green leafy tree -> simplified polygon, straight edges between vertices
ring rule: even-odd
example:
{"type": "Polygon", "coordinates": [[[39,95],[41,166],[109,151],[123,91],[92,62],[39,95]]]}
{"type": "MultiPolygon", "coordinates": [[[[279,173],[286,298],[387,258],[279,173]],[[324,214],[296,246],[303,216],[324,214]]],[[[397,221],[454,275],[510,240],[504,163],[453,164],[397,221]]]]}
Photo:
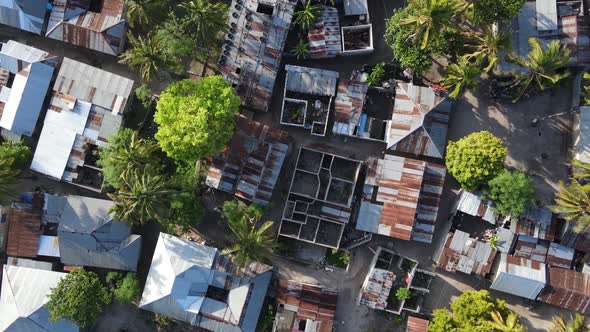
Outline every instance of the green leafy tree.
{"type": "Polygon", "coordinates": [[[494,203],[494,211],[500,215],[518,217],[524,215],[525,211],[533,205],[535,200],[535,189],[532,179],[524,173],[518,172],[503,171],[494,178],[488,182],[489,190],[489,197],[494,203]]]}
{"type": "Polygon", "coordinates": [[[567,185],[563,182],[559,182],[559,188],[555,195],[555,205],[549,206],[549,210],[559,215],[566,220],[574,223],[574,231],[580,233],[587,229],[590,224],[590,198],[588,195],[590,188],[588,185],[584,186],[572,179],[567,185]]]}
{"type": "Polygon", "coordinates": [[[16,197],[17,193],[16,184],[17,186],[17,177],[19,173],[17,170],[13,169],[12,159],[0,159],[0,204],[7,205],[16,197]]]}
{"type": "Polygon", "coordinates": [[[296,56],[298,60],[302,59],[306,59],[309,53],[310,53],[309,48],[309,43],[304,41],[303,39],[299,39],[299,41],[297,45],[291,50],[291,53],[296,56]]]}
{"type": "Polygon", "coordinates": [[[441,84],[446,88],[451,90],[449,97],[455,100],[465,89],[474,90],[479,82],[480,73],[479,66],[469,62],[466,58],[462,57],[457,65],[455,63],[448,65],[445,69],[445,77],[441,80],[441,84]]]}
{"type": "MultiPolygon", "coordinates": [[[[434,316],[429,326],[429,332],[468,331],[480,332],[491,331],[496,331],[495,327],[500,326],[489,313],[497,312],[500,316],[495,318],[502,318],[503,325],[512,324],[510,315],[514,313],[507,309],[503,301],[492,299],[488,291],[484,290],[478,291],[468,291],[464,293],[451,303],[451,311],[444,309],[435,309],[434,316]],[[508,317],[505,321],[503,317],[508,317]]],[[[524,331],[524,327],[518,323],[517,317],[513,316],[515,320],[513,329],[508,331],[520,332],[524,331]]],[[[504,332],[509,330],[500,330],[504,332]]]]}
{"type": "Polygon", "coordinates": [[[193,36],[196,42],[207,43],[207,42],[215,39],[221,32],[225,31],[226,27],[227,13],[228,9],[226,4],[219,2],[211,2],[207,0],[190,0],[182,3],[178,6],[186,12],[183,18],[184,27],[187,32],[193,36]]]}
{"type": "Polygon", "coordinates": [[[404,287],[399,287],[401,288],[398,288],[395,294],[396,298],[400,301],[402,301],[410,299],[411,295],[411,293],[409,289],[404,287]]]}
{"type": "MultiPolygon", "coordinates": [[[[582,97],[583,99],[582,104],[585,105],[590,105],[590,86],[586,85],[587,86],[583,86],[582,97]]],[[[584,73],[583,78],[586,81],[590,80],[590,73],[584,73]]]]}
{"type": "Polygon", "coordinates": [[[501,313],[497,311],[493,311],[491,314],[492,321],[493,319],[492,326],[495,331],[506,332],[525,332],[526,328],[518,322],[518,316],[513,312],[508,313],[505,320],[501,313]]]}
{"type": "Polygon", "coordinates": [[[172,198],[172,196],[178,192],[170,188],[168,180],[164,176],[151,174],[151,172],[134,169],[134,170],[124,174],[121,178],[123,184],[117,192],[106,194],[113,200],[114,206],[110,209],[116,219],[132,224],[143,224],[152,219],[161,220],[167,216],[172,198]]]}
{"type": "Polygon", "coordinates": [[[475,22],[478,24],[488,25],[497,22],[503,22],[511,20],[513,17],[517,16],[520,9],[526,0],[478,0],[473,2],[474,4],[474,12],[475,22]]]}
{"type": "Polygon", "coordinates": [[[168,46],[161,37],[150,34],[145,38],[140,36],[136,37],[129,33],[128,37],[131,47],[121,55],[119,62],[126,64],[132,69],[139,68],[142,83],[150,82],[158,74],[160,70],[166,70],[179,71],[180,64],[177,59],[169,51],[168,46]]]}
{"type": "Polygon", "coordinates": [[[320,5],[314,4],[312,0],[308,0],[310,1],[306,1],[302,8],[295,12],[294,17],[294,23],[298,26],[301,31],[306,31],[314,25],[317,21],[320,10],[320,5]]]}
{"type": "Polygon", "coordinates": [[[270,229],[273,225],[273,221],[266,221],[258,228],[258,224],[263,214],[263,208],[257,205],[253,204],[247,207],[240,206],[236,201],[225,201],[223,208],[223,214],[232,233],[232,244],[223,250],[222,254],[227,255],[231,254],[233,262],[239,269],[253,262],[262,262],[271,256],[276,246],[273,234],[270,229]]]}
{"type": "Polygon", "coordinates": [[[194,36],[187,32],[184,26],[183,19],[171,12],[166,20],[162,24],[158,26],[154,37],[161,40],[168,53],[176,57],[181,58],[195,56],[207,45],[212,45],[215,38],[211,38],[205,41],[199,40],[195,40],[194,36]]]}
{"type": "Polygon", "coordinates": [[[114,188],[118,189],[123,186],[123,178],[127,177],[129,172],[136,171],[142,172],[160,169],[162,161],[158,153],[160,150],[155,141],[139,138],[137,132],[127,128],[122,128],[116,134],[109,138],[109,145],[99,150],[98,154],[99,158],[97,163],[103,170],[103,177],[105,182],[114,188]]]}
{"type": "Polygon", "coordinates": [[[29,147],[21,142],[17,143],[7,140],[0,143],[0,160],[5,160],[9,161],[10,167],[16,170],[23,169],[27,166],[31,159],[32,155],[29,147]]]}
{"type": "Polygon", "coordinates": [[[463,138],[456,142],[449,142],[446,155],[445,163],[448,170],[451,175],[456,178],[463,188],[470,191],[478,189],[492,179],[503,169],[507,151],[502,140],[486,131],[473,133],[463,138]]]}
{"type": "Polygon", "coordinates": [[[530,38],[529,42],[531,49],[526,58],[517,57],[510,54],[507,56],[507,60],[527,69],[527,73],[521,75],[518,79],[517,84],[520,87],[514,102],[521,98],[523,94],[527,91],[532,83],[535,83],[537,88],[542,91],[549,87],[551,87],[561,80],[569,76],[569,72],[565,71],[560,71],[568,64],[570,57],[570,51],[566,45],[561,45],[558,40],[553,40],[545,50],[538,39],[530,38]]]}
{"type": "Polygon", "coordinates": [[[192,192],[180,192],[172,197],[169,211],[161,221],[168,228],[168,232],[174,233],[176,227],[180,227],[181,231],[185,232],[189,231],[191,227],[194,227],[200,223],[204,215],[204,211],[203,207],[192,192]]]}
{"type": "Polygon", "coordinates": [[[193,164],[198,160],[221,152],[232,136],[235,123],[234,115],[239,111],[240,99],[235,94],[231,85],[220,76],[210,76],[198,81],[184,80],[171,84],[160,96],[154,118],[159,127],[155,136],[163,151],[171,158],[193,164]]]}
{"type": "Polygon", "coordinates": [[[495,234],[491,236],[489,241],[490,245],[490,247],[494,250],[498,250],[497,246],[499,239],[497,235],[495,234]]]}
{"type": "Polygon", "coordinates": [[[586,317],[580,314],[576,313],[574,317],[570,316],[569,321],[564,320],[564,318],[560,316],[556,316],[552,318],[553,327],[548,332],[590,332],[587,321],[586,317]]]}
{"type": "Polygon", "coordinates": [[[135,95],[145,108],[148,109],[152,106],[154,100],[153,93],[152,89],[147,85],[146,84],[142,84],[142,85],[135,89],[135,95]]]}
{"type": "Polygon", "coordinates": [[[117,285],[113,292],[115,299],[120,303],[126,304],[131,302],[139,297],[141,292],[140,283],[135,273],[127,273],[124,278],[118,280],[117,285]]]}
{"type": "Polygon", "coordinates": [[[65,318],[81,328],[87,328],[91,326],[103,310],[105,306],[111,302],[112,295],[106,287],[102,285],[98,277],[95,273],[81,269],[68,274],[52,289],[48,296],[49,300],[46,306],[50,314],[50,321],[56,321],[65,318]]]}
{"type": "Polygon", "coordinates": [[[132,29],[139,25],[143,27],[147,27],[156,21],[161,15],[161,13],[167,11],[167,1],[163,0],[126,0],[125,4],[127,8],[126,14],[127,22],[132,29]]]}
{"type": "Polygon", "coordinates": [[[512,46],[510,33],[504,32],[496,32],[491,26],[487,26],[480,32],[469,34],[470,38],[473,43],[471,47],[473,51],[465,56],[467,59],[472,60],[474,59],[476,63],[487,64],[483,71],[487,73],[491,70],[497,68],[500,58],[500,52],[510,50],[512,46]]]}
{"type": "Polygon", "coordinates": [[[400,20],[400,26],[411,26],[411,32],[407,37],[420,44],[420,49],[425,49],[431,41],[437,39],[438,35],[443,31],[451,28],[455,26],[453,19],[460,10],[460,1],[454,0],[410,0],[407,6],[413,9],[408,15],[400,20]]]}

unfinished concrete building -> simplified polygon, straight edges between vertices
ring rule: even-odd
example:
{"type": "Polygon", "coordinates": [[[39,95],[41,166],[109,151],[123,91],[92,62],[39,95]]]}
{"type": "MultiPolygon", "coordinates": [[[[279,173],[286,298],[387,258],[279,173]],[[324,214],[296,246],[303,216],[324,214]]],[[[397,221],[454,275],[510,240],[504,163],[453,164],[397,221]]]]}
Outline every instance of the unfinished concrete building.
{"type": "Polygon", "coordinates": [[[298,157],[282,219],[279,235],[330,248],[338,248],[340,243],[345,226],[349,223],[353,210],[353,197],[361,165],[359,161],[307,148],[301,148],[298,157]]]}
{"type": "Polygon", "coordinates": [[[285,86],[283,94],[283,101],[280,124],[304,128],[310,130],[312,135],[321,136],[325,136],[327,128],[328,120],[334,97],[336,96],[336,86],[339,76],[339,72],[296,66],[288,65],[285,67],[286,73],[285,86]]]}

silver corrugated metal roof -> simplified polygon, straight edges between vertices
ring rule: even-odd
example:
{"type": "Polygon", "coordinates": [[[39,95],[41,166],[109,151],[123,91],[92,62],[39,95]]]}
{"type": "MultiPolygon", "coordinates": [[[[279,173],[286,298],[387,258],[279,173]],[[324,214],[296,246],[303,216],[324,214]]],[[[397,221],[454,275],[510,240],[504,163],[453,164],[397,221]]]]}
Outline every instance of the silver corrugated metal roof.
{"type": "Polygon", "coordinates": [[[496,244],[497,250],[503,253],[509,253],[511,249],[514,242],[514,239],[515,235],[510,230],[503,228],[498,228],[496,231],[496,235],[498,239],[496,244]]]}
{"type": "Polygon", "coordinates": [[[290,91],[308,94],[326,96],[336,96],[336,84],[340,74],[337,72],[314,68],[310,68],[291,65],[286,65],[285,70],[287,71],[286,82],[286,89],[290,91]]]}
{"type": "Polygon", "coordinates": [[[166,234],[160,233],[148,275],[140,304],[140,308],[162,314],[197,326],[216,331],[255,331],[260,312],[272,274],[268,271],[249,279],[236,277],[215,269],[217,249],[166,234]],[[205,296],[209,287],[213,287],[225,289],[229,292],[226,303],[205,296]]]}
{"type": "Polygon", "coordinates": [[[496,219],[490,206],[491,202],[482,200],[482,197],[480,193],[473,193],[463,190],[462,189],[457,206],[457,210],[470,215],[482,218],[484,220],[492,224],[496,224],[496,219]]]}
{"type": "Polygon", "coordinates": [[[580,125],[579,131],[579,135],[578,139],[575,144],[576,149],[575,158],[578,160],[585,162],[590,162],[590,106],[580,106],[579,121],[580,125]]]}
{"type": "Polygon", "coordinates": [[[534,300],[546,285],[546,265],[523,258],[518,258],[502,253],[498,270],[490,287],[492,289],[534,300]]]}
{"type": "Polygon", "coordinates": [[[349,16],[354,15],[364,15],[368,14],[368,7],[367,0],[344,0],[344,9],[345,15],[349,16]]]}
{"type": "Polygon", "coordinates": [[[45,17],[47,0],[4,0],[0,2],[0,23],[37,34],[41,34],[42,28],[45,21],[45,17]]]}
{"type": "Polygon", "coordinates": [[[50,315],[45,306],[48,301],[48,295],[51,288],[56,287],[58,282],[67,274],[50,271],[14,266],[3,265],[2,286],[0,297],[0,330],[4,331],[23,332],[70,332],[79,331],[79,329],[67,320],[59,320],[56,322],[49,322],[50,315]]]}
{"type": "Polygon", "coordinates": [[[537,30],[540,31],[546,31],[557,30],[558,26],[557,21],[558,17],[557,12],[557,0],[536,0],[536,8],[537,30]]]}

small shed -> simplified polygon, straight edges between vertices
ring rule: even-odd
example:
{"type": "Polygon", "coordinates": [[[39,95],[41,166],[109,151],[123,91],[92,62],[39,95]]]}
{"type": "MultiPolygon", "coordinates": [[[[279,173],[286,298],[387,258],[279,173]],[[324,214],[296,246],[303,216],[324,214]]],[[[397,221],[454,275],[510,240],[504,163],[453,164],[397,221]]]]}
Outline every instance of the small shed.
{"type": "Polygon", "coordinates": [[[546,262],[547,266],[558,267],[566,269],[570,269],[571,267],[575,252],[574,248],[569,248],[557,243],[551,243],[548,250],[546,262]]]}
{"type": "Polygon", "coordinates": [[[491,202],[483,199],[481,193],[473,193],[463,190],[462,190],[458,200],[456,210],[475,217],[478,217],[492,224],[496,224],[496,219],[493,213],[491,206],[491,202]]]}
{"type": "Polygon", "coordinates": [[[520,257],[513,256],[502,253],[500,261],[494,279],[490,288],[499,291],[523,297],[532,300],[536,299],[545,286],[547,281],[546,274],[546,268],[545,264],[535,261],[520,257]]]}

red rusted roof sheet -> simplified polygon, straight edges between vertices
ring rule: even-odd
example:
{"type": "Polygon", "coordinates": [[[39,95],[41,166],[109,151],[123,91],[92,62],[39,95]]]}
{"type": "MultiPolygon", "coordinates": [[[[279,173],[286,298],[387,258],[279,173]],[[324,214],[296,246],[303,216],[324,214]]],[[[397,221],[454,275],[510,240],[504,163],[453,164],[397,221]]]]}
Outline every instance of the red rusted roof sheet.
{"type": "Polygon", "coordinates": [[[427,332],[428,330],[429,321],[428,320],[412,316],[408,316],[406,332],[427,332]]]}
{"type": "Polygon", "coordinates": [[[315,285],[303,284],[287,280],[279,280],[277,292],[277,302],[285,306],[283,310],[291,310],[296,312],[296,317],[304,320],[309,319],[317,322],[317,327],[316,332],[324,332],[332,331],[338,294],[337,290],[315,285]]]}
{"type": "Polygon", "coordinates": [[[7,245],[7,255],[15,257],[28,257],[33,258],[37,257],[39,238],[41,233],[40,229],[41,225],[41,218],[39,213],[36,213],[29,209],[24,209],[12,207],[9,212],[9,231],[7,245]]]}
{"type": "Polygon", "coordinates": [[[590,304],[590,275],[584,274],[580,272],[573,271],[560,268],[550,267],[548,275],[549,275],[548,285],[539,295],[538,300],[551,304],[579,312],[585,313],[590,304]]]}

